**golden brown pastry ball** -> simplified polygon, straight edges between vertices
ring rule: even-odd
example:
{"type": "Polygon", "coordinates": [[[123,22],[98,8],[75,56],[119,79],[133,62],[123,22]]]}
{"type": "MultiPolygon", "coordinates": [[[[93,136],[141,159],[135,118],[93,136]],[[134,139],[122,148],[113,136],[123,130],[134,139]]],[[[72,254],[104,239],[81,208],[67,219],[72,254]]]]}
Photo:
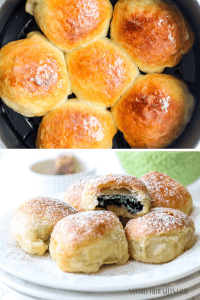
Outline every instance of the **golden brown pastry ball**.
{"type": "Polygon", "coordinates": [[[72,216],[63,219],[55,226],[51,236],[50,247],[50,253],[53,260],[55,260],[60,269],[67,272],[81,272],[90,273],[97,272],[103,264],[125,264],[129,257],[128,252],[128,245],[122,225],[118,218],[114,213],[105,211],[93,211],[89,212],[82,212],[72,216]]]}
{"type": "Polygon", "coordinates": [[[27,12],[33,15],[38,25],[50,41],[57,45],[61,50],[69,51],[79,47],[84,44],[101,37],[106,36],[108,31],[113,9],[109,0],[39,0],[27,0],[25,8],[27,12]]]}
{"type": "Polygon", "coordinates": [[[3,47],[0,51],[0,96],[7,106],[8,106],[17,112],[27,117],[42,116],[50,110],[63,103],[70,93],[70,87],[66,64],[65,62],[63,53],[55,47],[41,34],[37,32],[33,32],[28,35],[26,39],[12,42],[3,47]]]}
{"type": "Polygon", "coordinates": [[[122,131],[126,140],[132,148],[163,148],[170,145],[183,131],[187,123],[190,121],[194,106],[194,99],[189,92],[185,83],[170,75],[160,74],[150,74],[148,75],[140,75],[133,84],[112,109],[112,113],[116,124],[120,131],[122,131]]]}
{"type": "Polygon", "coordinates": [[[102,149],[111,148],[113,136],[116,134],[117,130],[110,112],[94,106],[91,104],[84,101],[70,100],[64,104],[53,110],[44,116],[38,131],[36,144],[38,148],[57,149],[91,149],[99,148],[102,149]]]}
{"type": "Polygon", "coordinates": [[[81,201],[82,193],[87,183],[93,179],[95,179],[98,177],[96,176],[85,176],[87,177],[82,177],[74,181],[69,187],[66,191],[64,197],[63,201],[66,202],[77,209],[80,213],[81,212],[86,210],[82,207],[81,201]]]}
{"type": "Polygon", "coordinates": [[[152,208],[159,207],[173,208],[179,210],[188,215],[189,215],[192,209],[193,203],[192,198],[186,187],[181,184],[167,175],[163,173],[153,171],[142,176],[140,179],[145,183],[152,198],[151,205],[152,208]]]}
{"type": "Polygon", "coordinates": [[[66,58],[68,63],[68,68],[73,92],[80,99],[86,99],[94,104],[104,107],[111,107],[119,99],[121,95],[136,78],[139,73],[138,69],[135,65],[122,49],[105,37],[104,39],[100,39],[82,48],[70,53],[66,58]]]}
{"type": "Polygon", "coordinates": [[[125,231],[129,246],[129,253],[131,257],[138,261],[149,263],[154,263],[156,264],[169,262],[179,256],[193,245],[195,228],[193,221],[186,215],[178,210],[167,208],[163,208],[155,208],[145,215],[143,217],[130,220],[125,227],[125,231]]]}
{"type": "Polygon", "coordinates": [[[29,254],[43,255],[49,247],[50,237],[52,231],[57,222],[65,217],[78,212],[76,209],[64,202],[54,199],[47,197],[37,197],[29,200],[19,206],[14,212],[12,216],[11,223],[11,233],[13,237],[19,244],[23,249],[23,250],[29,254]]]}
{"type": "Polygon", "coordinates": [[[115,6],[111,27],[111,35],[112,39],[124,48],[133,60],[143,72],[147,73],[162,72],[165,67],[172,67],[176,65],[180,62],[182,55],[189,52],[194,42],[194,35],[188,23],[183,16],[176,5],[172,1],[154,0],[119,0],[115,6]]]}
{"type": "Polygon", "coordinates": [[[141,216],[145,214],[149,211],[150,207],[151,198],[149,193],[144,183],[139,179],[135,177],[130,175],[118,174],[109,174],[93,179],[86,183],[85,187],[82,193],[81,200],[82,207],[86,210],[99,210],[99,209],[112,211],[118,216],[129,219],[141,216]]]}

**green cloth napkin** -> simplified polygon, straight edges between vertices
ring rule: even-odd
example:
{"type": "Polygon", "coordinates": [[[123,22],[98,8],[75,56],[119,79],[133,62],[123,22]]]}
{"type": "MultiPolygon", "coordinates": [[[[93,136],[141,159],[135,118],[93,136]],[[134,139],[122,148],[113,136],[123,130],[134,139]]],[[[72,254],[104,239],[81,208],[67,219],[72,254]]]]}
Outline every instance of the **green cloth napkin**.
{"type": "Polygon", "coordinates": [[[127,173],[134,176],[139,177],[151,171],[158,171],[166,174],[186,186],[190,184],[199,178],[200,178],[200,151],[137,151],[133,150],[131,151],[117,151],[117,155],[120,161],[122,166],[127,173]]]}

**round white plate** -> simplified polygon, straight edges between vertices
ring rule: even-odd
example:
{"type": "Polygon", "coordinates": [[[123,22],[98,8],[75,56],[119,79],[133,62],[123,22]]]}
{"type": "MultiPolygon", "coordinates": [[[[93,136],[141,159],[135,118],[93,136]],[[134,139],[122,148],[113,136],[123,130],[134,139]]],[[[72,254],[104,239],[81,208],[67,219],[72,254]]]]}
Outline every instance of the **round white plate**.
{"type": "MultiPolygon", "coordinates": [[[[155,300],[181,300],[196,299],[192,297],[194,297],[200,294],[200,289],[199,284],[195,286],[185,290],[184,293],[181,293],[172,295],[168,295],[164,297],[160,297],[155,300]]],[[[23,300],[39,300],[42,298],[38,298],[22,293],[21,293],[13,288],[10,287],[5,284],[4,285],[5,289],[7,289],[11,294],[15,295],[18,299],[23,300]]],[[[82,298],[79,294],[79,297],[77,298],[65,297],[65,300],[80,300],[84,299],[91,300],[98,300],[93,293],[88,293],[86,298],[82,298]]],[[[121,298],[120,299],[126,300],[130,299],[130,300],[134,298],[126,298],[128,297],[124,296],[124,293],[120,293],[121,298]]],[[[139,296],[137,296],[136,300],[140,300],[143,299],[139,296]]],[[[105,296],[104,294],[104,299],[107,299],[107,295],[105,296]]],[[[57,296],[54,300],[58,300],[57,296]]],[[[49,300],[48,297],[46,300],[48,299],[49,300]]]]}
{"type": "Polygon", "coordinates": [[[194,202],[194,207],[191,216],[195,223],[196,231],[194,246],[179,257],[169,263],[157,265],[143,263],[130,260],[124,265],[120,266],[115,265],[103,266],[98,273],[88,275],[86,274],[77,274],[65,273],[59,269],[48,253],[43,256],[32,256],[25,253],[12,238],[9,231],[11,215],[11,211],[0,219],[0,267],[6,271],[20,278],[30,282],[49,287],[76,291],[97,292],[113,292],[146,288],[168,283],[178,279],[183,278],[191,274],[200,270],[200,204],[194,202]]]}
{"type": "Polygon", "coordinates": [[[76,292],[68,291],[61,289],[55,289],[48,287],[43,286],[32,283],[19,278],[1,269],[0,270],[0,280],[5,284],[11,288],[21,293],[24,293],[42,299],[55,300],[64,300],[68,299],[73,300],[80,300],[78,299],[87,300],[92,297],[92,299],[99,300],[107,299],[108,300],[119,300],[123,299],[130,300],[138,299],[139,296],[141,300],[142,299],[153,299],[166,296],[173,295],[181,291],[184,293],[186,289],[193,287],[200,283],[200,271],[187,277],[169,284],[160,286],[156,286],[152,288],[146,289],[144,294],[144,289],[141,290],[137,289],[137,293],[134,294],[134,291],[123,292],[107,293],[94,293],[76,292]]]}

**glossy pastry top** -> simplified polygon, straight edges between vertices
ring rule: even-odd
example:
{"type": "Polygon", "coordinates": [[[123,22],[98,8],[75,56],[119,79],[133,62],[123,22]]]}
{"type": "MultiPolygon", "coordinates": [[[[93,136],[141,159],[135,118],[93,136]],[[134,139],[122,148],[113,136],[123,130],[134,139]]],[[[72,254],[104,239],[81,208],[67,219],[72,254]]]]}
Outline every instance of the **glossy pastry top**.
{"type": "Polygon", "coordinates": [[[123,228],[118,218],[114,213],[106,211],[89,211],[85,212],[82,212],[72,216],[72,215],[65,218],[60,221],[54,228],[52,235],[52,240],[59,238],[62,234],[62,239],[60,242],[67,246],[67,254],[69,258],[71,253],[72,257],[75,251],[82,248],[87,246],[96,241],[96,242],[104,236],[107,236],[114,228],[117,225],[121,227],[121,231],[123,232],[123,228]]]}
{"type": "Polygon", "coordinates": [[[152,208],[157,207],[164,207],[173,208],[181,211],[188,215],[192,208],[193,203],[192,198],[187,188],[169,176],[163,173],[157,172],[151,172],[144,175],[140,178],[145,183],[152,198],[151,205],[152,208]]]}
{"type": "Polygon", "coordinates": [[[175,4],[169,1],[151,0],[119,0],[115,6],[111,29],[111,37],[122,46],[124,47],[142,71],[147,72],[162,72],[166,66],[171,67],[178,64],[183,54],[187,53],[191,48],[194,41],[194,36],[188,24],[175,4]]]}
{"type": "Polygon", "coordinates": [[[59,200],[47,197],[38,197],[30,199],[29,200],[19,206],[15,211],[13,215],[14,217],[19,219],[24,218],[32,220],[41,220],[43,219],[49,222],[54,222],[59,220],[69,215],[77,213],[77,210],[73,207],[66,203],[59,200]]]}
{"type": "Polygon", "coordinates": [[[86,46],[71,53],[67,57],[69,72],[72,85],[72,91],[80,98],[84,98],[97,105],[102,106],[110,107],[118,100],[121,95],[139,74],[138,69],[135,65],[122,49],[108,39],[104,38],[91,43],[86,46]]]}
{"type": "Polygon", "coordinates": [[[113,108],[112,111],[114,119],[118,127],[124,134],[125,138],[132,148],[160,148],[168,146],[182,132],[184,126],[191,119],[191,111],[194,105],[194,99],[189,93],[185,84],[181,81],[172,76],[163,74],[154,74],[150,75],[143,75],[139,76],[131,87],[122,97],[113,108]]]}
{"type": "Polygon", "coordinates": [[[37,147],[40,148],[74,149],[81,148],[79,149],[101,148],[112,148],[112,139],[117,130],[111,116],[110,112],[107,111],[94,106],[84,101],[68,100],[66,103],[53,110],[44,116],[39,128],[37,138],[37,147]]]}
{"type": "Polygon", "coordinates": [[[33,32],[25,39],[9,43],[0,50],[0,95],[6,104],[18,112],[26,116],[39,116],[43,115],[48,111],[64,101],[70,92],[69,80],[65,63],[63,53],[52,45],[41,33],[33,32]]]}
{"type": "Polygon", "coordinates": [[[106,36],[112,14],[112,6],[109,0],[46,0],[38,1],[28,0],[26,6],[26,11],[33,14],[40,28],[49,39],[60,48],[64,50],[72,50],[82,45],[83,44],[102,36],[106,36]]]}
{"type": "Polygon", "coordinates": [[[190,227],[194,229],[194,224],[192,220],[188,216],[182,212],[175,209],[167,208],[163,208],[154,208],[148,213],[140,218],[133,219],[128,222],[125,229],[126,235],[128,240],[136,238],[142,238],[146,236],[154,236],[158,234],[160,235],[165,234],[172,234],[172,231],[176,231],[181,229],[185,227],[190,227]]]}

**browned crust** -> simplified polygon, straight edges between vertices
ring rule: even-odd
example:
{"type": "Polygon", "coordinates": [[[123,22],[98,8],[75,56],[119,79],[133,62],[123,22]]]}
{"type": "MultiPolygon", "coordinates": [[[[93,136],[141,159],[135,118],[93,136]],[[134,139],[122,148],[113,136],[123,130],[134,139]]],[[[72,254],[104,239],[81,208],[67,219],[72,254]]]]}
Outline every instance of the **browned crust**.
{"type": "Polygon", "coordinates": [[[84,101],[68,100],[66,103],[53,110],[44,116],[38,131],[36,144],[38,148],[61,149],[92,149],[98,148],[103,149],[112,147],[112,141],[113,137],[117,131],[110,112],[94,106],[84,101]]]}
{"type": "Polygon", "coordinates": [[[144,175],[140,178],[145,183],[152,198],[151,205],[152,208],[159,207],[173,208],[181,211],[188,215],[191,211],[193,203],[192,198],[187,188],[169,176],[163,173],[157,172],[151,172],[144,175]]]}

